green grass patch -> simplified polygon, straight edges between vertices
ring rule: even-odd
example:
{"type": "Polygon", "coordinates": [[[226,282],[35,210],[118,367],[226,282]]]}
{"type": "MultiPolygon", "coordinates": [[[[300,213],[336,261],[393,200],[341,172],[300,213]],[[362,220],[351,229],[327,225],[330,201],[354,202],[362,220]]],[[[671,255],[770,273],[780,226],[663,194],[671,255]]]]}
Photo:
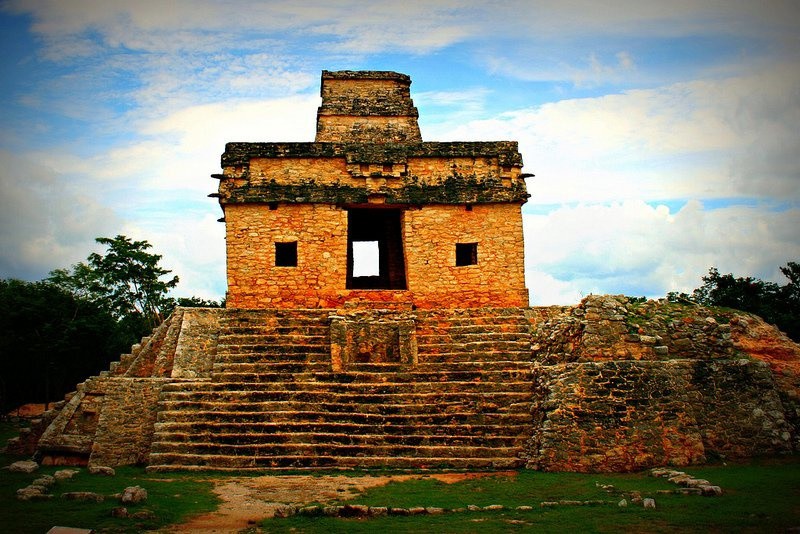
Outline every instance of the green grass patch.
{"type": "Polygon", "coordinates": [[[7,471],[0,471],[0,523],[6,532],[41,534],[56,525],[91,529],[110,532],[139,532],[156,529],[179,522],[190,515],[215,510],[219,500],[212,492],[212,481],[207,477],[190,474],[174,474],[146,473],[143,468],[121,467],[116,469],[116,475],[112,477],[92,475],[84,468],[71,479],[56,483],[50,490],[54,497],[46,501],[20,501],[16,499],[16,490],[24,487],[43,474],[52,474],[63,467],[43,467],[34,474],[11,473],[7,471]],[[111,516],[112,509],[121,505],[112,495],[119,493],[127,486],[143,486],[148,492],[148,500],[137,505],[126,505],[130,514],[148,510],[155,517],[151,519],[115,518],[111,516]],[[105,495],[105,501],[101,503],[64,500],[60,494],[74,491],[89,491],[105,495]]]}
{"type": "Polygon", "coordinates": [[[658,490],[671,490],[677,487],[665,480],[651,477],[646,473],[624,474],[584,474],[523,471],[512,477],[502,476],[467,480],[453,484],[446,484],[431,478],[393,483],[366,491],[361,497],[349,502],[373,506],[461,508],[471,504],[482,506],[501,504],[506,510],[494,512],[469,512],[403,517],[393,516],[371,519],[352,519],[321,517],[299,517],[265,520],[262,524],[264,532],[439,532],[448,533],[477,532],[655,532],[675,531],[696,532],[774,532],[800,526],[800,459],[755,460],[751,464],[688,468],[684,470],[696,477],[707,479],[725,491],[722,497],[706,497],[691,495],[659,494],[658,490]],[[617,506],[623,493],[637,491],[656,500],[656,510],[645,510],[641,505],[617,506]],[[540,502],[561,500],[608,501],[604,505],[541,507],[540,502]],[[532,511],[514,511],[515,506],[534,506],[532,511]],[[615,486],[614,492],[604,491],[598,484],[615,486]]]}
{"type": "Polygon", "coordinates": [[[0,419],[0,449],[4,448],[7,440],[18,436],[21,428],[28,426],[28,422],[23,419],[19,421],[14,421],[10,419],[0,419]]]}

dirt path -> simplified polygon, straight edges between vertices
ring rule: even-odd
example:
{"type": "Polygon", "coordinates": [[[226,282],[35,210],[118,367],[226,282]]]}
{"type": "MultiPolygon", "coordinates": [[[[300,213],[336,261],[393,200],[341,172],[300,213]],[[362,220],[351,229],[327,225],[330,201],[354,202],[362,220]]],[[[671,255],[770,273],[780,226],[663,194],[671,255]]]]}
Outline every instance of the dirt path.
{"type": "Polygon", "coordinates": [[[177,533],[220,534],[234,533],[253,525],[262,519],[273,516],[275,509],[282,504],[298,504],[353,499],[369,488],[385,485],[392,481],[404,481],[412,479],[433,478],[449,484],[471,478],[490,476],[515,476],[515,471],[496,473],[452,473],[424,475],[420,474],[352,477],[343,475],[325,476],[300,475],[222,478],[215,484],[214,492],[223,500],[218,509],[213,512],[194,517],[185,523],[172,527],[168,532],[177,533]]]}

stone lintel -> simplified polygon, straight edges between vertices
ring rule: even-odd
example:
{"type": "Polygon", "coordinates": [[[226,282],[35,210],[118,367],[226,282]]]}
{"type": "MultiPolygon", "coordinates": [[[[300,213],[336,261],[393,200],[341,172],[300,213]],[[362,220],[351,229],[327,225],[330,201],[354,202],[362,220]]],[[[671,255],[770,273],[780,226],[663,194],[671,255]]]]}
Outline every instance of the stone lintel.
{"type": "Polygon", "coordinates": [[[411,84],[411,79],[409,75],[392,71],[360,71],[346,70],[334,71],[322,70],[322,80],[388,80],[409,85],[411,84]]]}
{"type": "Polygon", "coordinates": [[[220,204],[263,203],[315,203],[348,205],[367,204],[370,198],[380,194],[384,203],[399,206],[418,206],[438,204],[480,204],[517,202],[521,204],[530,196],[522,183],[507,188],[500,183],[482,182],[452,178],[441,184],[432,185],[412,182],[398,188],[387,187],[371,190],[365,187],[355,187],[342,184],[320,184],[312,182],[298,185],[286,185],[274,183],[259,185],[246,185],[228,189],[220,199],[220,204]]]}
{"type": "Polygon", "coordinates": [[[522,158],[516,141],[493,141],[489,142],[428,142],[396,144],[364,143],[323,143],[307,142],[285,143],[264,143],[228,142],[221,158],[221,167],[248,166],[251,159],[256,158],[344,158],[347,163],[364,163],[383,164],[406,163],[409,158],[456,158],[463,157],[484,158],[497,157],[499,166],[510,167],[523,167],[522,158]]]}

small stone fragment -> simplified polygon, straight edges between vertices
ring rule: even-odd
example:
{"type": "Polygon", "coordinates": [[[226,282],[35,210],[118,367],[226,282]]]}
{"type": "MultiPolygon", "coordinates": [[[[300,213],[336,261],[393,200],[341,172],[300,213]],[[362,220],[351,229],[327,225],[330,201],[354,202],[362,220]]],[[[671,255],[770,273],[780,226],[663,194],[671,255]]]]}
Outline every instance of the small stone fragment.
{"type": "Polygon", "coordinates": [[[704,496],[719,496],[723,494],[722,490],[720,486],[708,485],[700,485],[699,488],[704,496]]]}
{"type": "Polygon", "coordinates": [[[32,486],[32,485],[17,490],[16,495],[17,499],[24,501],[32,500],[40,496],[45,494],[44,488],[37,486],[32,486]]]}
{"type": "Polygon", "coordinates": [[[155,513],[149,510],[144,510],[133,513],[129,517],[133,519],[144,520],[151,520],[156,518],[155,513]]]}
{"type": "Polygon", "coordinates": [[[343,507],[340,513],[341,516],[346,517],[362,517],[368,515],[369,511],[369,507],[365,505],[352,504],[348,504],[343,507]]]}
{"type": "Polygon", "coordinates": [[[656,508],[656,504],[654,499],[650,498],[644,498],[643,501],[643,505],[645,509],[654,509],[656,508]]]}
{"type": "Polygon", "coordinates": [[[481,509],[481,507],[476,505],[468,505],[467,508],[468,511],[480,511],[481,509]]]}
{"type": "Polygon", "coordinates": [[[273,514],[275,518],[284,518],[291,517],[296,515],[297,511],[296,507],[291,505],[279,505],[275,510],[273,514]]]}
{"type": "Polygon", "coordinates": [[[325,506],[322,510],[323,515],[333,517],[337,516],[340,514],[340,510],[344,507],[342,506],[325,506]]]}
{"type": "Polygon", "coordinates": [[[128,517],[128,511],[126,507],[116,507],[111,510],[111,516],[114,517],[120,518],[124,518],[128,517]]]}
{"type": "Polygon", "coordinates": [[[11,472],[32,473],[39,469],[39,466],[36,462],[28,460],[23,461],[19,461],[15,462],[8,466],[8,470],[11,472]]]}
{"type": "Polygon", "coordinates": [[[39,486],[43,488],[48,488],[55,484],[56,480],[53,476],[47,475],[42,475],[36,479],[30,484],[33,486],[39,486]]]}
{"type": "Polygon", "coordinates": [[[534,509],[532,508],[534,507],[522,505],[524,506],[517,506],[516,509],[518,511],[530,511],[534,509]]]}
{"type": "Polygon", "coordinates": [[[72,469],[64,469],[55,472],[53,476],[57,481],[61,481],[70,479],[80,471],[72,469]]]}
{"type": "Polygon", "coordinates": [[[72,492],[62,493],[61,496],[64,499],[69,500],[88,501],[92,501],[100,503],[104,501],[104,496],[93,492],[83,491],[78,491],[76,492],[72,492]]]}
{"type": "Polygon", "coordinates": [[[137,504],[147,500],[148,496],[147,490],[138,486],[133,486],[131,487],[126,487],[123,491],[120,497],[120,501],[124,504],[137,504]]]}
{"type": "Polygon", "coordinates": [[[484,512],[485,511],[494,511],[503,510],[504,506],[502,505],[497,504],[493,505],[490,505],[483,507],[484,512]]]}
{"type": "Polygon", "coordinates": [[[409,510],[405,508],[394,507],[390,507],[388,510],[389,515],[405,516],[409,515],[409,510]]]}
{"type": "Polygon", "coordinates": [[[424,511],[428,514],[434,515],[438,514],[442,514],[446,511],[442,508],[438,507],[426,507],[424,511]]]}
{"type": "Polygon", "coordinates": [[[371,517],[375,517],[384,516],[388,514],[388,508],[386,507],[369,507],[369,514],[371,517]]]}
{"type": "Polygon", "coordinates": [[[621,507],[627,507],[628,505],[628,503],[626,499],[623,499],[619,501],[618,506],[621,507]]]}
{"type": "Polygon", "coordinates": [[[426,513],[426,509],[423,507],[412,507],[408,509],[410,515],[421,515],[426,513]]]}
{"type": "Polygon", "coordinates": [[[90,466],[88,470],[90,474],[94,475],[111,476],[115,476],[115,471],[113,468],[105,466],[90,466]]]}
{"type": "Polygon", "coordinates": [[[542,507],[554,507],[559,505],[559,502],[549,501],[543,501],[545,502],[541,502],[540,505],[542,507]]]}

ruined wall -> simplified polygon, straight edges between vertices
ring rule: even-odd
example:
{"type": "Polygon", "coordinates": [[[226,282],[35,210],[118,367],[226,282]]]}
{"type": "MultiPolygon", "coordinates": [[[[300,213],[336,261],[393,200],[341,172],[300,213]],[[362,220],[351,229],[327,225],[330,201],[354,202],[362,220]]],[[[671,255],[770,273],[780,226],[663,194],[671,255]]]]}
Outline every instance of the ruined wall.
{"type": "Polygon", "coordinates": [[[627,471],[663,464],[686,465],[722,456],[731,458],[791,452],[797,431],[791,407],[786,405],[786,386],[777,382],[769,364],[739,349],[732,324],[740,320],[735,313],[657,301],[634,302],[624,296],[590,296],[575,307],[532,310],[537,399],[532,409],[538,420],[531,443],[531,467],[548,470],[593,471],[627,471]]]}
{"type": "Polygon", "coordinates": [[[125,465],[146,463],[152,441],[160,391],[164,384],[198,379],[203,380],[210,377],[215,355],[223,309],[179,308],[151,334],[133,346],[130,353],[122,355],[119,362],[112,362],[109,369],[78,384],[75,391],[68,394],[59,411],[42,434],[37,445],[44,464],[57,465],[125,465]]]}
{"type": "Polygon", "coordinates": [[[167,379],[151,378],[115,378],[104,380],[103,387],[104,396],[102,409],[99,414],[97,425],[93,437],[89,465],[99,465],[108,466],[146,464],[152,441],[158,409],[158,399],[162,386],[167,379]]]}
{"type": "Polygon", "coordinates": [[[657,465],[685,465],[705,462],[709,458],[727,457],[731,458],[791,452],[790,434],[769,368],[764,362],[721,360],[711,362],[699,360],[674,360],[665,362],[625,361],[574,363],[536,367],[540,401],[532,408],[542,420],[534,432],[530,468],[559,471],[629,471],[657,465]]]}
{"type": "Polygon", "coordinates": [[[410,97],[410,77],[398,73],[382,71],[359,72],[349,71],[322,71],[321,87],[322,104],[318,110],[316,142],[350,142],[377,143],[420,142],[421,136],[417,121],[418,113],[410,97]]]}

